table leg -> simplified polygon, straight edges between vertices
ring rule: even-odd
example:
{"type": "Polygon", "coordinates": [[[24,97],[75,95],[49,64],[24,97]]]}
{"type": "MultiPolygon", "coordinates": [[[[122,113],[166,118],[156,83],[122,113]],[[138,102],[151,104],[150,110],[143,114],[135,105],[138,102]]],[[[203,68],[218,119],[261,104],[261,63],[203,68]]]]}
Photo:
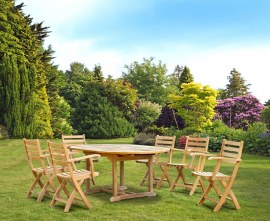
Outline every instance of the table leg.
{"type": "Polygon", "coordinates": [[[120,186],[123,187],[124,185],[124,161],[120,161],[120,186]]]}
{"type": "MultiPolygon", "coordinates": [[[[90,193],[91,192],[90,189],[91,189],[90,186],[90,179],[86,179],[86,189],[85,193],[90,193]]],[[[86,164],[86,170],[90,170],[90,163],[88,159],[87,158],[85,162],[86,164]]]]}
{"type": "Polygon", "coordinates": [[[113,192],[113,197],[116,197],[118,194],[117,179],[117,161],[116,159],[112,159],[112,178],[113,186],[112,184],[113,192]]]}
{"type": "Polygon", "coordinates": [[[148,172],[149,170],[148,178],[148,182],[149,192],[153,192],[153,155],[150,155],[148,161],[148,172]]]}

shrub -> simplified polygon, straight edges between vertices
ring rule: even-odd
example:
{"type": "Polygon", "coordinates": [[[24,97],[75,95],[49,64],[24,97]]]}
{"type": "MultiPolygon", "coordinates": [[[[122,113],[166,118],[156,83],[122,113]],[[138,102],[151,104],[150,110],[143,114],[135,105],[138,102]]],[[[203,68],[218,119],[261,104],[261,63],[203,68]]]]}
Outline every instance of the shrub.
{"type": "Polygon", "coordinates": [[[270,105],[268,106],[262,111],[261,116],[262,121],[266,123],[268,130],[270,130],[270,105]]]}
{"type": "Polygon", "coordinates": [[[103,97],[104,87],[100,84],[95,83],[87,85],[84,90],[80,96],[78,102],[80,105],[77,107],[73,116],[73,122],[77,123],[73,127],[78,130],[78,133],[83,133],[89,138],[110,138],[129,137],[135,135],[135,129],[133,125],[125,119],[121,111],[115,106],[104,96],[103,97]]]}
{"type": "Polygon", "coordinates": [[[225,124],[231,127],[243,129],[247,129],[249,125],[260,120],[260,115],[264,107],[259,101],[257,98],[251,95],[245,95],[245,96],[223,99],[225,100],[220,100],[218,105],[215,108],[216,113],[216,118],[220,118],[225,124]]]}
{"type": "Polygon", "coordinates": [[[140,133],[136,136],[135,137],[133,141],[134,144],[145,145],[153,145],[155,144],[155,140],[156,134],[150,133],[140,133]]]}
{"type": "Polygon", "coordinates": [[[177,114],[175,109],[171,109],[170,107],[166,106],[164,106],[161,111],[161,113],[157,120],[155,121],[155,125],[157,125],[159,127],[163,127],[163,126],[168,128],[174,126],[174,127],[178,127],[178,129],[182,129],[185,127],[185,123],[183,119],[179,116],[177,114]]]}
{"type": "Polygon", "coordinates": [[[134,122],[138,130],[141,132],[143,131],[149,126],[157,119],[160,114],[161,110],[161,106],[155,103],[153,103],[149,101],[144,100],[140,100],[137,110],[136,110],[134,122]]]}
{"type": "Polygon", "coordinates": [[[267,131],[266,124],[261,122],[258,122],[253,124],[247,129],[245,137],[245,151],[254,153],[255,152],[260,152],[258,148],[260,148],[261,144],[262,134],[265,134],[267,131]]]}
{"type": "Polygon", "coordinates": [[[9,138],[8,133],[5,127],[1,125],[0,126],[0,140],[3,140],[8,138],[8,136],[9,138]]]}

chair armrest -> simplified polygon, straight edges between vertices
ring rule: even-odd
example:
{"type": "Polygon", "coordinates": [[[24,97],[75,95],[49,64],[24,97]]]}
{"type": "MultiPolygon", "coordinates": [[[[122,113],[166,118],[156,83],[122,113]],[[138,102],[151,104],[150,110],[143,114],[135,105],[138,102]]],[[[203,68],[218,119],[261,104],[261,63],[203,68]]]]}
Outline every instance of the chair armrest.
{"type": "Polygon", "coordinates": [[[208,160],[220,160],[224,159],[224,157],[209,157],[208,160]]]}
{"type": "Polygon", "coordinates": [[[101,157],[101,155],[97,154],[90,154],[92,155],[88,155],[81,157],[70,159],[69,162],[81,161],[82,160],[94,158],[101,157]]]}
{"type": "Polygon", "coordinates": [[[207,153],[201,152],[194,152],[189,154],[192,156],[207,156],[207,153]]]}

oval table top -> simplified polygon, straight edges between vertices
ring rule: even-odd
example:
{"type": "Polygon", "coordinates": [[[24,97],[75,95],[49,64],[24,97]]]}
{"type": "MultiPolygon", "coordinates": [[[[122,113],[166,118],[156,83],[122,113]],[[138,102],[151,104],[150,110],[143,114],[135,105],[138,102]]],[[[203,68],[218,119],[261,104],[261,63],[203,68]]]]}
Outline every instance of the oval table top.
{"type": "Polygon", "coordinates": [[[143,145],[125,144],[89,144],[87,145],[78,145],[70,146],[70,149],[85,151],[89,151],[93,153],[120,154],[126,155],[129,154],[156,154],[165,153],[169,152],[169,148],[152,146],[143,145]]]}

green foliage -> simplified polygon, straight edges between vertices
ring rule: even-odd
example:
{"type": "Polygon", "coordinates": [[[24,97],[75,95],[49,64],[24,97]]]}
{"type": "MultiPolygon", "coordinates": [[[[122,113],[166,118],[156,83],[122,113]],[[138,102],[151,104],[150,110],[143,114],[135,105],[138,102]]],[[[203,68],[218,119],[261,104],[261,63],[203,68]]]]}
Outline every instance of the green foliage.
{"type": "Polygon", "coordinates": [[[230,76],[227,77],[229,81],[229,82],[226,86],[226,96],[227,98],[232,97],[236,97],[245,95],[249,93],[249,88],[250,84],[246,84],[246,80],[243,79],[240,72],[239,72],[235,69],[234,69],[230,72],[230,76]]]}
{"type": "Polygon", "coordinates": [[[79,98],[78,101],[79,104],[76,109],[73,116],[73,122],[77,123],[73,125],[74,129],[78,130],[78,133],[82,133],[86,134],[86,137],[93,138],[109,138],[126,137],[133,136],[135,132],[134,126],[126,120],[123,116],[122,112],[119,111],[117,107],[110,102],[105,95],[105,89],[103,83],[91,82],[86,85],[79,98]]]}
{"type": "Polygon", "coordinates": [[[215,120],[212,125],[206,129],[205,133],[204,133],[200,136],[207,136],[210,138],[209,145],[209,150],[212,151],[219,151],[222,143],[222,140],[225,139],[237,141],[244,141],[245,139],[245,131],[238,129],[231,128],[229,127],[221,121],[219,120],[215,120]]]}
{"type": "Polygon", "coordinates": [[[54,137],[61,137],[61,134],[72,134],[73,130],[73,129],[70,123],[71,109],[70,105],[68,103],[63,97],[59,96],[59,86],[61,85],[62,79],[62,73],[58,71],[56,66],[54,66],[48,65],[46,68],[46,72],[48,77],[47,90],[48,98],[51,111],[51,124],[53,132],[54,137]]]}
{"type": "Polygon", "coordinates": [[[261,148],[261,144],[260,146],[261,140],[261,135],[267,132],[266,124],[261,122],[258,122],[254,123],[250,126],[249,127],[246,132],[245,141],[245,150],[248,152],[259,152],[258,148],[261,148]]]}
{"type": "Polygon", "coordinates": [[[188,84],[182,84],[182,88],[181,95],[169,95],[171,103],[169,106],[177,110],[177,114],[184,119],[186,124],[189,129],[198,132],[203,131],[205,127],[211,125],[211,121],[215,113],[214,109],[217,103],[216,100],[217,92],[213,89],[208,86],[204,86],[203,85],[192,82],[188,84]]]}
{"type": "Polygon", "coordinates": [[[190,70],[186,65],[180,75],[179,80],[179,86],[180,90],[182,88],[182,84],[185,83],[190,83],[194,81],[194,77],[193,76],[190,72],[190,70]]]}
{"type": "Polygon", "coordinates": [[[11,137],[38,137],[43,138],[52,136],[52,131],[50,123],[51,115],[46,88],[46,74],[44,65],[50,61],[51,57],[47,56],[47,50],[43,50],[43,43],[48,33],[48,27],[43,27],[42,23],[32,24],[32,20],[28,14],[26,17],[22,10],[23,4],[16,6],[14,1],[10,1],[2,0],[0,10],[0,61],[0,100],[1,98],[0,109],[1,113],[0,120],[1,124],[5,125],[11,137]]]}
{"type": "Polygon", "coordinates": [[[5,127],[1,125],[0,126],[0,140],[3,140],[8,138],[8,136],[9,138],[8,133],[5,127]]]}
{"type": "Polygon", "coordinates": [[[268,130],[270,130],[270,105],[268,105],[268,107],[267,105],[263,111],[262,110],[261,117],[262,121],[266,123],[268,130]]]}
{"type": "Polygon", "coordinates": [[[68,102],[71,106],[73,108],[77,107],[77,101],[82,92],[84,87],[89,81],[93,81],[94,79],[93,73],[87,69],[84,65],[84,64],[77,62],[73,62],[70,66],[70,70],[67,70],[62,78],[63,82],[60,89],[60,95],[64,97],[68,102]]]}
{"type": "Polygon", "coordinates": [[[157,119],[161,112],[161,106],[155,103],[153,103],[149,101],[144,100],[140,100],[139,103],[137,110],[136,110],[134,122],[139,131],[143,131],[149,126],[157,119]]]}
{"type": "Polygon", "coordinates": [[[152,133],[139,133],[138,135],[134,137],[133,143],[135,144],[142,145],[153,145],[155,144],[155,140],[156,134],[152,133]]]}
{"type": "Polygon", "coordinates": [[[126,70],[127,68],[127,73],[123,73],[122,78],[127,81],[131,83],[138,92],[138,98],[143,99],[162,105],[166,103],[167,99],[167,95],[166,84],[167,86],[166,71],[167,73],[166,65],[162,64],[161,61],[157,64],[159,65],[154,64],[154,58],[144,59],[142,63],[134,62],[129,66],[125,65],[126,70]]]}
{"type": "Polygon", "coordinates": [[[71,109],[70,105],[67,102],[63,97],[57,96],[52,100],[51,99],[50,107],[51,105],[52,115],[51,124],[53,129],[54,137],[60,138],[62,134],[71,134],[73,133],[73,129],[69,122],[71,109]]]}
{"type": "Polygon", "coordinates": [[[116,80],[110,79],[112,78],[108,78],[108,79],[104,81],[105,90],[105,94],[109,101],[113,103],[113,105],[117,106],[120,111],[121,109],[126,119],[131,119],[134,113],[136,107],[135,105],[138,98],[137,97],[137,91],[133,88],[131,84],[126,81],[120,79],[116,80]]]}

